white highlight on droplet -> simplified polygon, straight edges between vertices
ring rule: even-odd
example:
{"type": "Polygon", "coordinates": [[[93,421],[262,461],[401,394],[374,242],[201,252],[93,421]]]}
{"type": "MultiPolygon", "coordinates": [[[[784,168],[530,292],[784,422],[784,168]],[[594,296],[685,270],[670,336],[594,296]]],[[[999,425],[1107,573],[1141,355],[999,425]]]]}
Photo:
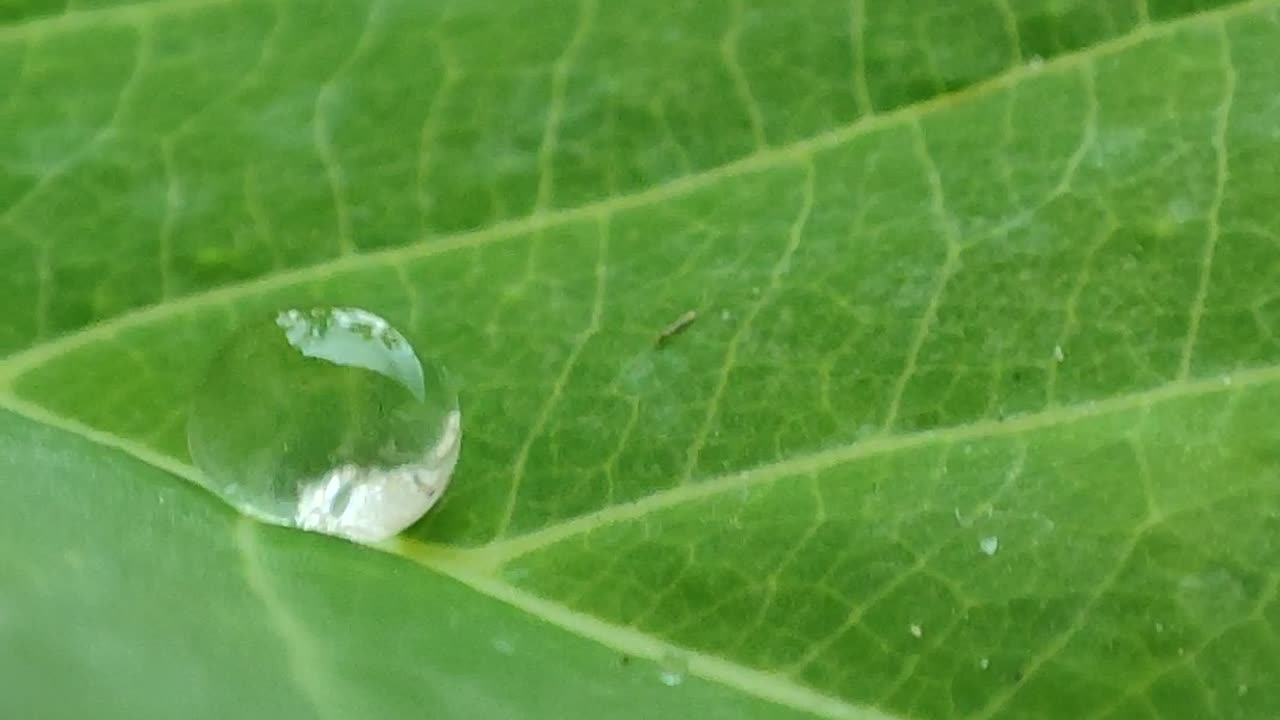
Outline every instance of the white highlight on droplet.
{"type": "Polygon", "coordinates": [[[410,465],[388,468],[369,468],[346,464],[330,470],[319,481],[301,487],[294,523],[300,528],[367,542],[380,541],[412,524],[437,502],[447,487],[458,454],[461,438],[460,413],[455,410],[447,416],[439,443],[431,450],[428,461],[420,465],[410,465]]]}

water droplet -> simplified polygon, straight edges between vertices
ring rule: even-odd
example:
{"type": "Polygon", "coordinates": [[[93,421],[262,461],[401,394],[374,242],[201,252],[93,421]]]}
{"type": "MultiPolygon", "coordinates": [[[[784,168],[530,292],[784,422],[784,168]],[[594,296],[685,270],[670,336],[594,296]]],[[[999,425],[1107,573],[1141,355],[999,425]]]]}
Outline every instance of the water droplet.
{"type": "Polygon", "coordinates": [[[204,484],[243,512],[269,522],[365,541],[382,541],[409,526],[434,505],[446,487],[458,456],[461,433],[457,398],[440,365],[421,361],[405,338],[380,317],[358,308],[320,308],[282,311],[273,318],[248,325],[237,332],[215,358],[196,397],[187,429],[191,456],[202,473],[204,484]]]}
{"type": "Polygon", "coordinates": [[[1065,358],[1065,354],[1063,348],[1059,345],[1055,345],[1052,352],[1052,355],[1055,362],[1060,363],[1064,362],[1065,358]]]}
{"type": "Polygon", "coordinates": [[[912,636],[918,639],[923,637],[923,631],[922,627],[918,624],[913,623],[909,627],[909,631],[912,636]]]}
{"type": "Polygon", "coordinates": [[[979,660],[979,666],[982,670],[986,670],[990,667],[990,662],[988,658],[984,657],[979,660]]]}
{"type": "Polygon", "coordinates": [[[993,556],[999,550],[999,540],[997,536],[989,536],[982,538],[979,542],[979,547],[982,553],[988,556],[993,556]]]}
{"type": "Polygon", "coordinates": [[[663,653],[659,661],[660,672],[659,678],[662,683],[670,688],[682,684],[688,672],[688,659],[686,655],[675,651],[663,653]]]}

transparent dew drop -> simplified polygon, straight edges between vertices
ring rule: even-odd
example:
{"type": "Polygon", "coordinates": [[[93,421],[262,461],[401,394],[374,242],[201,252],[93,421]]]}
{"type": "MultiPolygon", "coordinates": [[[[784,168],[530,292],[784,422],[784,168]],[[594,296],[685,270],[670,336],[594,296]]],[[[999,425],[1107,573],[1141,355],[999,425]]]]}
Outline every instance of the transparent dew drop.
{"type": "Polygon", "coordinates": [[[689,671],[689,664],[688,657],[683,653],[675,651],[668,651],[662,655],[659,661],[659,680],[668,687],[674,687],[683,683],[689,671]]]}
{"type": "Polygon", "coordinates": [[[195,399],[188,425],[189,450],[206,486],[243,512],[268,522],[369,542],[387,539],[415,522],[435,504],[447,487],[461,444],[461,418],[456,395],[441,365],[421,360],[404,337],[379,316],[356,308],[318,308],[306,310],[289,309],[237,331],[215,358],[195,399]]]}
{"type": "Polygon", "coordinates": [[[979,548],[983,554],[990,557],[995,555],[999,548],[999,540],[997,536],[988,536],[983,538],[979,542],[979,548]]]}

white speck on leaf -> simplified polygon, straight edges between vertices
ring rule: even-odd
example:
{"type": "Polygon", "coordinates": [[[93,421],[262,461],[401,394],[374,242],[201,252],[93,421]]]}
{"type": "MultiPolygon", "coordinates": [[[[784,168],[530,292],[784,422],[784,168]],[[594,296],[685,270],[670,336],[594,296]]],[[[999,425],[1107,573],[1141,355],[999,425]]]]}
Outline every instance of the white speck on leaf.
{"type": "Polygon", "coordinates": [[[503,639],[495,639],[492,644],[495,650],[501,654],[507,656],[513,655],[515,650],[514,646],[510,641],[503,639]]]}
{"type": "Polygon", "coordinates": [[[989,658],[984,657],[979,660],[979,667],[983,670],[989,669],[990,664],[989,658]]]}
{"type": "Polygon", "coordinates": [[[912,636],[918,639],[923,637],[923,631],[922,627],[918,624],[912,623],[909,627],[909,631],[912,636]]]}
{"type": "Polygon", "coordinates": [[[989,536],[982,538],[979,542],[979,548],[986,556],[993,556],[999,550],[999,540],[997,536],[989,536]]]}
{"type": "Polygon", "coordinates": [[[1063,348],[1059,345],[1055,345],[1053,349],[1053,358],[1055,362],[1060,363],[1064,362],[1065,358],[1065,354],[1063,348]]]}

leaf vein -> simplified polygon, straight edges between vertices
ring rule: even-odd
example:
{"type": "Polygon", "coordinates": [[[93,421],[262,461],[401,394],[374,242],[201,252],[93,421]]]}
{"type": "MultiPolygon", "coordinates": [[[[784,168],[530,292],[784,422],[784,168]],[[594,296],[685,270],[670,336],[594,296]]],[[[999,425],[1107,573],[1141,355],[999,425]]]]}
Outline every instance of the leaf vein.
{"type": "Polygon", "coordinates": [[[732,19],[720,43],[720,52],[723,63],[731,79],[736,93],[745,110],[755,149],[759,151],[767,148],[769,144],[765,133],[763,115],[758,101],[754,96],[746,73],[738,54],[738,40],[745,23],[746,15],[743,0],[732,0],[732,19]]]}
{"type": "Polygon", "coordinates": [[[1011,436],[1180,399],[1223,393],[1239,393],[1252,386],[1280,382],[1280,366],[1270,366],[1232,374],[1230,385],[1218,377],[1172,382],[1143,391],[1100,400],[1050,408],[1040,412],[999,420],[985,420],[944,428],[892,435],[879,435],[846,445],[801,454],[769,464],[761,465],[691,484],[679,485],[632,502],[611,506],[518,536],[464,550],[468,563],[494,571],[514,559],[556,543],[617,523],[637,519],[658,511],[729,492],[772,482],[785,477],[801,476],[854,461],[936,443],[951,443],[1011,436]]]}
{"type": "Polygon", "coordinates": [[[376,0],[369,9],[360,33],[352,50],[338,66],[329,80],[322,85],[316,97],[312,120],[313,142],[327,178],[335,207],[337,238],[339,256],[355,254],[358,249],[355,244],[349,204],[346,195],[346,185],[345,176],[333,140],[333,131],[330,126],[338,81],[368,49],[385,15],[386,0],[376,0]]]}
{"type": "Polygon", "coordinates": [[[256,523],[247,517],[240,517],[236,523],[232,543],[241,559],[243,575],[250,591],[259,599],[276,634],[284,648],[288,666],[297,686],[308,700],[319,718],[334,718],[330,703],[323,701],[329,682],[319,676],[312,664],[318,653],[307,631],[289,612],[283,601],[275,591],[268,574],[259,561],[255,534],[256,523]]]}
{"type": "Polygon", "coordinates": [[[864,116],[873,116],[876,112],[869,87],[866,65],[865,40],[866,10],[866,0],[851,0],[850,6],[849,31],[853,53],[853,87],[854,95],[864,116]]]}
{"type": "Polygon", "coordinates": [[[543,435],[550,420],[552,413],[568,387],[568,382],[586,346],[601,328],[606,289],[609,230],[607,218],[601,217],[598,222],[598,244],[594,295],[587,326],[579,333],[556,379],[551,391],[543,403],[535,420],[518,452],[513,466],[511,488],[508,494],[502,517],[497,527],[496,537],[504,537],[509,530],[514,518],[519,494],[522,486],[529,457],[534,442],[543,435]]]}
{"type": "Polygon", "coordinates": [[[542,214],[552,203],[554,187],[554,161],[558,140],[560,121],[565,109],[566,93],[569,75],[576,53],[590,31],[596,9],[596,0],[580,0],[576,27],[568,43],[552,66],[550,96],[543,134],[538,152],[539,178],[535,197],[534,214],[542,214]]]}
{"type": "Polygon", "coordinates": [[[1214,135],[1211,142],[1216,158],[1216,176],[1214,192],[1209,211],[1208,226],[1201,259],[1201,271],[1196,292],[1189,311],[1189,326],[1180,361],[1179,378],[1186,379],[1190,374],[1194,351],[1207,300],[1215,254],[1220,234],[1220,216],[1230,172],[1226,137],[1229,125],[1230,107],[1234,100],[1236,81],[1236,73],[1231,55],[1231,45],[1224,24],[1218,24],[1217,28],[1221,45],[1224,80],[1223,97],[1218,112],[1214,135]]]}
{"type": "Polygon", "coordinates": [[[782,285],[782,281],[799,246],[814,203],[816,179],[816,168],[811,158],[806,158],[806,177],[799,211],[789,230],[786,246],[771,272],[769,287],[760,293],[756,300],[750,307],[728,343],[724,360],[701,423],[686,453],[686,463],[678,482],[684,485],[693,479],[699,459],[710,433],[729,383],[729,378],[736,365],[738,347],[750,331],[755,319],[782,285]]]}
{"type": "Polygon", "coordinates": [[[0,214],[0,221],[11,221],[25,204],[37,196],[45,189],[89,157],[111,138],[138,87],[145,63],[150,57],[151,48],[150,27],[145,23],[140,23],[134,28],[136,35],[136,45],[134,49],[132,66],[117,95],[111,115],[86,143],[76,150],[67,154],[64,158],[17,197],[0,214]]]}
{"type": "Polygon", "coordinates": [[[428,188],[428,176],[431,170],[434,143],[440,116],[443,111],[443,106],[462,74],[459,70],[457,61],[447,43],[445,34],[440,30],[446,19],[442,18],[439,23],[430,33],[443,68],[443,74],[430,102],[419,136],[418,166],[415,181],[415,193],[420,213],[424,223],[431,213],[434,203],[428,188]]]}
{"type": "Polygon", "coordinates": [[[907,386],[915,373],[918,359],[940,307],[942,298],[952,278],[960,268],[960,257],[962,250],[960,232],[946,207],[946,201],[939,169],[928,149],[922,125],[917,121],[912,123],[914,145],[929,183],[933,213],[943,232],[945,244],[944,260],[928,302],[920,319],[910,345],[904,367],[895,381],[882,432],[889,433],[895,427],[907,386]]]}

